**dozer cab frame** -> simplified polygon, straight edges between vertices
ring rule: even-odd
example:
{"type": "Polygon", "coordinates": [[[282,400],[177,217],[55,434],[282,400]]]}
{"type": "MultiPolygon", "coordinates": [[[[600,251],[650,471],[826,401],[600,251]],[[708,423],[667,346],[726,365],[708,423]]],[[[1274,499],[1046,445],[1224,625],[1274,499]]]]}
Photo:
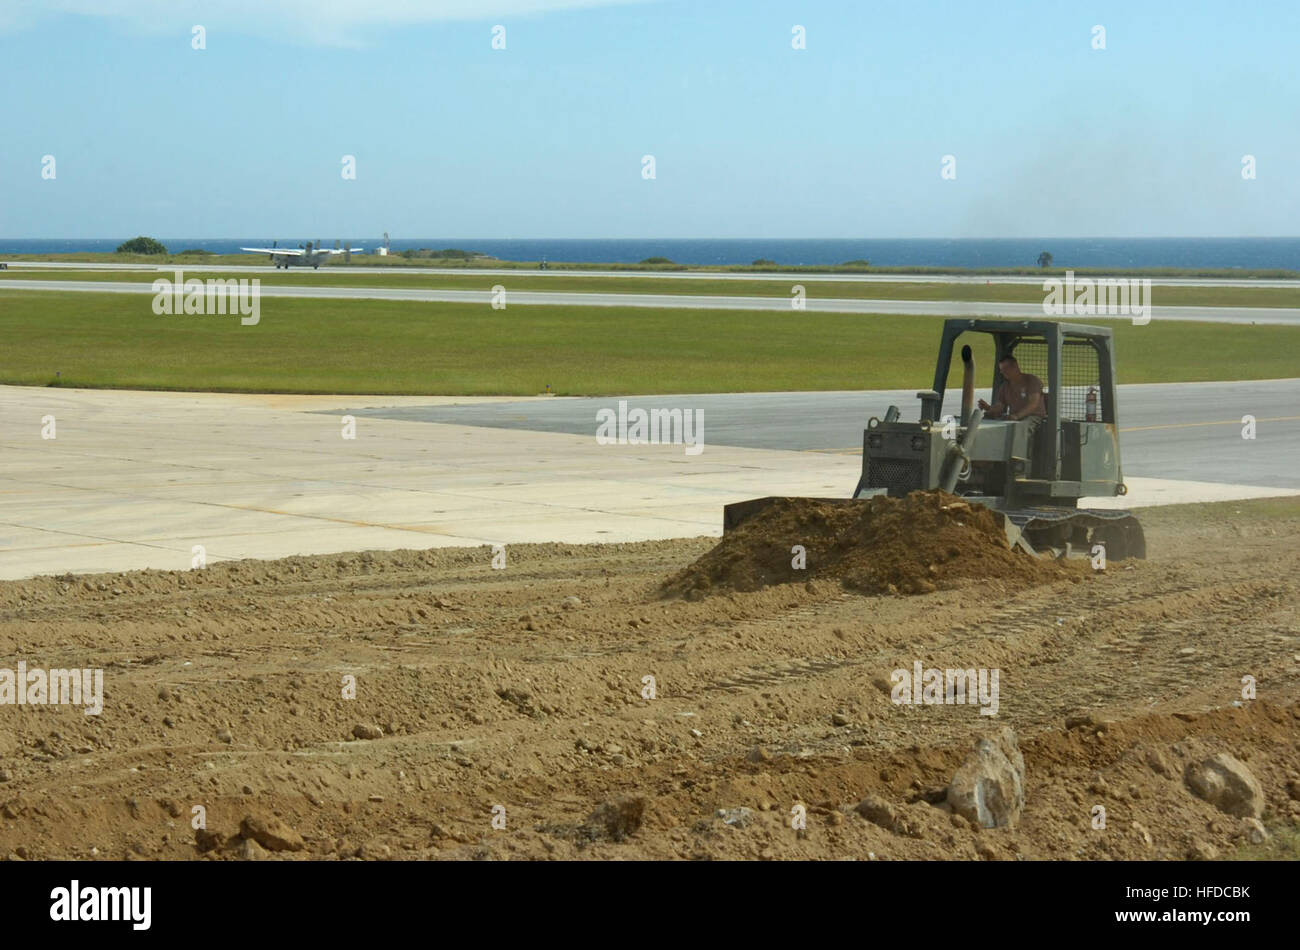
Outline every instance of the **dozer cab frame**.
{"type": "MultiPolygon", "coordinates": [[[[871,418],[863,434],[862,471],[852,499],[824,500],[843,504],[884,494],[900,498],[915,490],[942,489],[1000,512],[1010,543],[1034,553],[1090,553],[1101,543],[1109,560],[1145,556],[1145,542],[1139,522],[1128,511],[1078,508],[1079,498],[1126,495],[1120,460],[1115,362],[1112,331],[1104,327],[1048,321],[952,319],[945,321],[931,390],[917,392],[922,408],[918,422],[901,422],[897,406],[890,406],[884,418],[871,418]],[[974,405],[975,369],[971,346],[962,347],[963,377],[959,412],[942,413],[955,343],[969,332],[992,336],[995,355],[992,379],[994,399],[1003,380],[997,361],[1015,355],[1022,371],[1042,379],[1047,416],[1019,420],[989,419],[974,405]]],[[[728,505],[724,512],[724,530],[730,530],[767,505],[769,498],[728,505]]]]}

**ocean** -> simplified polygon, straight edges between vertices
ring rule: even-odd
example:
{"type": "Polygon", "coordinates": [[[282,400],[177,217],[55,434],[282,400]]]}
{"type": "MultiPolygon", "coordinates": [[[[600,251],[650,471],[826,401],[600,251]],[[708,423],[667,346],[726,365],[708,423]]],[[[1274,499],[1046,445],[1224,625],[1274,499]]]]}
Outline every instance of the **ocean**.
{"type": "MultiPolygon", "coordinates": [[[[482,239],[448,238],[392,239],[392,250],[455,248],[477,251],[508,261],[547,260],[596,263],[635,263],[650,257],[665,257],[679,264],[700,266],[749,264],[762,257],[782,265],[832,266],[855,260],[867,260],[875,268],[916,266],[966,268],[995,267],[1033,267],[1041,251],[1052,253],[1055,267],[1141,267],[1275,269],[1300,270],[1300,237],[1279,238],[1160,238],[906,239],[482,239]]],[[[0,239],[0,254],[112,252],[126,237],[106,239],[0,239]]],[[[170,250],[201,249],[219,253],[238,253],[241,246],[269,246],[273,238],[159,238],[170,250]]],[[[351,243],[372,252],[382,239],[352,237],[351,243]]],[[[280,244],[293,248],[309,239],[291,235],[279,237],[280,244]]],[[[321,235],[323,247],[333,246],[334,238],[321,235]]]]}

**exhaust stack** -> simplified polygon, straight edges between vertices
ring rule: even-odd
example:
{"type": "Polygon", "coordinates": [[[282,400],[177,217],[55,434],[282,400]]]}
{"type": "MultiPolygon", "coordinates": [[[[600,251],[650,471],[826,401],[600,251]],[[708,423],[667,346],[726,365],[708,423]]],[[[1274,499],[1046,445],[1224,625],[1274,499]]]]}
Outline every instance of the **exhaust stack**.
{"type": "Polygon", "coordinates": [[[975,367],[971,347],[965,344],[961,351],[963,368],[960,425],[968,425],[975,402],[974,390],[975,386],[975,367]]]}

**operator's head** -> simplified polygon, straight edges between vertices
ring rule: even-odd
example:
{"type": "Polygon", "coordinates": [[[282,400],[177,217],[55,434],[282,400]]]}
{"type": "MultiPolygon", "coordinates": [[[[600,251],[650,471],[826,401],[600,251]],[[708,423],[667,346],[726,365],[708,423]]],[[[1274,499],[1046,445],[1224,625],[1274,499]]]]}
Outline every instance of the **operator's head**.
{"type": "Polygon", "coordinates": [[[998,362],[998,365],[1003,377],[1014,383],[1019,380],[1021,373],[1018,362],[1014,356],[1008,354],[1003,356],[998,362]]]}

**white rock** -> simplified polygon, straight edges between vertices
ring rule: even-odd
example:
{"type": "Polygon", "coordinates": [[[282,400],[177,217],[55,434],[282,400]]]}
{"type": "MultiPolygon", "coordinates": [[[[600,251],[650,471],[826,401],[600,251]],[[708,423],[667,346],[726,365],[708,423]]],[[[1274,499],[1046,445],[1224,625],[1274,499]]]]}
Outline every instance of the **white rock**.
{"type": "Polygon", "coordinates": [[[948,787],[946,800],[955,812],[982,827],[989,828],[1014,826],[1019,820],[1024,804],[1024,761],[1013,730],[1004,726],[995,737],[978,739],[972,753],[954,775],[948,787]]]}

